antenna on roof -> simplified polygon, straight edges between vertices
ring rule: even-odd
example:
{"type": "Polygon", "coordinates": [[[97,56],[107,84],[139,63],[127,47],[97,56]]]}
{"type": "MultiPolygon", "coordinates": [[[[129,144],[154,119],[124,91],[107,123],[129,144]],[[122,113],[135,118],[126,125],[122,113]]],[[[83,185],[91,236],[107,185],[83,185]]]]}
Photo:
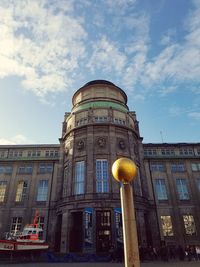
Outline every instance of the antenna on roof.
{"type": "Polygon", "coordinates": [[[162,143],[164,143],[163,139],[163,135],[161,130],[160,133],[162,143]]]}

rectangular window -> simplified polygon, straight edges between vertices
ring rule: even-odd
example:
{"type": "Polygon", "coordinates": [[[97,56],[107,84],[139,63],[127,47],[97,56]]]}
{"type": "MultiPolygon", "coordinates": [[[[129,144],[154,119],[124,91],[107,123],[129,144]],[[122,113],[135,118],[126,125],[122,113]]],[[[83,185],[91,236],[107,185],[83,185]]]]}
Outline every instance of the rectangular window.
{"type": "Polygon", "coordinates": [[[18,169],[18,173],[21,174],[25,174],[23,173],[30,174],[31,174],[33,169],[34,168],[30,165],[26,165],[28,166],[20,166],[18,169]]]}
{"type": "Polygon", "coordinates": [[[64,174],[63,187],[63,196],[64,198],[67,194],[67,183],[69,175],[69,167],[68,162],[64,170],[64,174]]]}
{"type": "Polygon", "coordinates": [[[40,163],[39,166],[38,172],[40,173],[44,173],[42,174],[47,173],[52,173],[53,171],[53,164],[51,163],[40,163]]]}
{"type": "Polygon", "coordinates": [[[75,166],[75,170],[74,187],[74,193],[75,195],[84,194],[84,190],[85,174],[85,162],[83,161],[79,161],[81,162],[76,162],[75,166]]]}
{"type": "Polygon", "coordinates": [[[166,200],[168,199],[166,187],[165,180],[163,179],[157,179],[156,178],[155,183],[156,192],[158,200],[166,200]]]}
{"type": "Polygon", "coordinates": [[[176,179],[176,186],[178,195],[180,200],[189,200],[189,194],[186,182],[186,179],[180,178],[181,179],[176,179]]]}
{"type": "Polygon", "coordinates": [[[165,166],[162,164],[151,164],[151,169],[152,171],[165,172],[165,166]]]}
{"type": "Polygon", "coordinates": [[[192,171],[200,171],[200,163],[192,163],[191,166],[192,167],[192,171]]]}
{"type": "Polygon", "coordinates": [[[12,233],[15,233],[21,230],[22,224],[22,217],[13,217],[12,219],[11,228],[12,229],[10,229],[12,233]]]}
{"type": "Polygon", "coordinates": [[[195,235],[196,233],[196,228],[194,220],[194,217],[191,215],[183,215],[183,219],[185,230],[186,235],[195,235]]]}
{"type": "Polygon", "coordinates": [[[161,154],[165,156],[171,155],[175,155],[175,153],[173,149],[161,149],[161,154]]]}
{"type": "Polygon", "coordinates": [[[184,172],[185,171],[185,167],[184,164],[180,163],[181,164],[171,164],[171,171],[174,172],[184,172]]]}
{"type": "Polygon", "coordinates": [[[107,193],[108,191],[108,165],[107,160],[103,159],[98,159],[100,160],[96,160],[96,192],[99,193],[107,193]]]}
{"type": "Polygon", "coordinates": [[[192,149],[188,148],[183,148],[185,149],[179,149],[179,154],[181,155],[185,155],[185,156],[189,155],[193,155],[194,154],[192,149]]]}
{"type": "Polygon", "coordinates": [[[166,216],[161,216],[161,222],[163,234],[163,236],[172,236],[174,235],[173,230],[171,218],[172,217],[168,215],[166,216]]]}
{"type": "Polygon", "coordinates": [[[17,185],[16,195],[15,200],[17,202],[21,202],[25,200],[26,200],[28,187],[28,182],[26,181],[19,181],[17,185]]]}
{"type": "Polygon", "coordinates": [[[48,197],[48,180],[40,180],[38,186],[37,197],[37,201],[47,201],[48,197]]]}
{"type": "Polygon", "coordinates": [[[10,151],[8,155],[9,159],[10,158],[16,157],[14,158],[22,157],[22,151],[10,151]]]}
{"type": "Polygon", "coordinates": [[[46,152],[45,150],[45,157],[50,157],[50,158],[54,157],[58,157],[59,154],[57,150],[56,151],[52,150],[49,151],[48,149],[46,152]]]}
{"type": "Polygon", "coordinates": [[[200,178],[197,178],[196,182],[197,180],[197,187],[200,193],[200,178]]]}
{"type": "Polygon", "coordinates": [[[38,221],[39,226],[43,229],[44,229],[44,219],[46,219],[42,216],[39,216],[38,221]]]}
{"type": "Polygon", "coordinates": [[[0,202],[4,202],[6,192],[7,182],[8,181],[0,181],[0,202]]]}
{"type": "Polygon", "coordinates": [[[13,169],[12,166],[6,165],[0,165],[0,173],[11,174],[13,169]]]}

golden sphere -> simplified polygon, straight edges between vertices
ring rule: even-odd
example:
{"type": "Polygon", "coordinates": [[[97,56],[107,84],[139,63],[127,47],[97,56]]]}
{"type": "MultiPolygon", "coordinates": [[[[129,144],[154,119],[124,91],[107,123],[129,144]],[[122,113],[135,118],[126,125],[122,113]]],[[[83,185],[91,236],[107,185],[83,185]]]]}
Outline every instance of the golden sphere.
{"type": "Polygon", "coordinates": [[[119,158],[113,163],[112,168],[112,173],[114,178],[119,182],[125,183],[129,183],[136,177],[137,173],[137,168],[134,162],[128,158],[119,158]]]}

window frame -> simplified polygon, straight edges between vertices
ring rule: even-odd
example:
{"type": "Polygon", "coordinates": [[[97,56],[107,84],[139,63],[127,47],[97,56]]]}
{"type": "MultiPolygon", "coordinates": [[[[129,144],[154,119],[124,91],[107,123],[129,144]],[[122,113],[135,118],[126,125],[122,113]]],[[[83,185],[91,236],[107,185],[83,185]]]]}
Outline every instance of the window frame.
{"type": "Polygon", "coordinates": [[[108,160],[106,159],[96,159],[96,193],[109,193],[109,186],[108,169],[108,160]],[[100,162],[100,169],[98,169],[99,165],[100,162]],[[105,177],[104,175],[106,174],[106,178],[103,177],[105,177]]]}

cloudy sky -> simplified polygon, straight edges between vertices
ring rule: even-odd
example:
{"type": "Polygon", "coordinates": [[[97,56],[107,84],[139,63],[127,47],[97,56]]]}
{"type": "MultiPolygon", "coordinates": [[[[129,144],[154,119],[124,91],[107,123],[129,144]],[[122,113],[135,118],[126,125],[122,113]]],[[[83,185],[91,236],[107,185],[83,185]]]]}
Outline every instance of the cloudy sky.
{"type": "Polygon", "coordinates": [[[193,0],[104,0],[0,0],[0,144],[58,143],[58,139],[61,135],[61,126],[65,112],[71,110],[71,97],[75,91],[89,81],[96,79],[105,79],[114,83],[125,91],[129,99],[128,104],[131,111],[136,111],[137,117],[140,123],[140,130],[145,142],[200,142],[200,0],[193,0]]]}

